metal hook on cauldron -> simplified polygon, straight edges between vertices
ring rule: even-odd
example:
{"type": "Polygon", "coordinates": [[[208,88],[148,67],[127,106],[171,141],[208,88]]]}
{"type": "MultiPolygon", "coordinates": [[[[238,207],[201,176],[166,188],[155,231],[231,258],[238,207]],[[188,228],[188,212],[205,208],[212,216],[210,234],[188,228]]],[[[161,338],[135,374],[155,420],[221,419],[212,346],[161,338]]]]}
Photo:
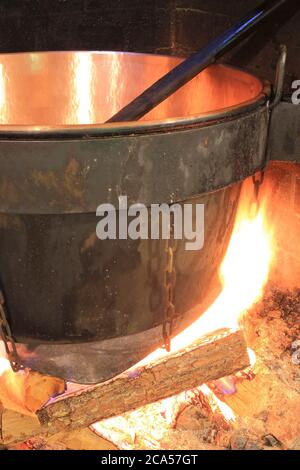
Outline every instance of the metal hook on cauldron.
{"type": "Polygon", "coordinates": [[[277,106],[280,102],[282,98],[284,83],[286,65],[287,55],[287,49],[286,45],[280,45],[280,55],[277,63],[276,72],[275,83],[273,91],[273,98],[271,101],[270,105],[270,109],[272,109],[277,106]]]}
{"type": "MultiPolygon", "coordinates": [[[[269,109],[270,111],[276,107],[280,102],[282,98],[284,83],[286,65],[287,55],[287,49],[286,45],[280,45],[280,55],[277,64],[276,70],[275,83],[273,89],[272,98],[269,103],[269,109]]],[[[254,187],[254,200],[257,212],[259,205],[259,192],[262,185],[264,181],[265,174],[265,170],[263,169],[253,175],[252,180],[254,187]]],[[[266,143],[264,168],[266,167],[268,162],[268,144],[266,143]]]]}
{"type": "MultiPolygon", "coordinates": [[[[270,111],[276,107],[280,102],[282,98],[284,83],[286,65],[287,55],[287,49],[286,45],[280,45],[280,55],[277,64],[276,70],[275,83],[273,89],[272,97],[268,104],[270,111]]],[[[257,212],[259,203],[259,193],[261,186],[264,182],[265,170],[263,169],[256,173],[252,176],[252,180],[254,187],[254,198],[257,212]]],[[[264,167],[266,167],[268,162],[268,145],[266,142],[265,156],[264,167]]]]}
{"type": "Polygon", "coordinates": [[[265,19],[281,6],[289,0],[267,0],[240,20],[232,27],[227,30],[208,44],[198,52],[192,55],[174,68],[162,77],[107,121],[109,123],[114,122],[131,121],[139,119],[158,105],[214,62],[251,32],[265,19]]]}

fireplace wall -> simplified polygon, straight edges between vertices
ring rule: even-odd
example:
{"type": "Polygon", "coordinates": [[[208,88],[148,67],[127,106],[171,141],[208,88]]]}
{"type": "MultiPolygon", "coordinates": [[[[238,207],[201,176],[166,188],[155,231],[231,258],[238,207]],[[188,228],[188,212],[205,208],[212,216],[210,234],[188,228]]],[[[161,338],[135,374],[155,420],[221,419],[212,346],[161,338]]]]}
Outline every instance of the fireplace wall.
{"type": "MultiPolygon", "coordinates": [[[[105,0],[0,0],[0,49],[4,52],[20,51],[84,49],[101,50],[119,50],[179,54],[186,55],[196,50],[209,39],[228,26],[243,13],[261,2],[261,0],[114,0],[109,1],[105,0]]],[[[279,28],[282,12],[273,19],[271,23],[264,25],[256,36],[249,41],[242,51],[237,50],[225,59],[269,79],[273,79],[277,55],[276,50],[279,43],[286,43],[289,48],[289,58],[286,90],[289,91],[291,81],[300,77],[300,11],[283,26],[279,28]]],[[[299,0],[290,0],[290,11],[298,4],[299,0]]]]}

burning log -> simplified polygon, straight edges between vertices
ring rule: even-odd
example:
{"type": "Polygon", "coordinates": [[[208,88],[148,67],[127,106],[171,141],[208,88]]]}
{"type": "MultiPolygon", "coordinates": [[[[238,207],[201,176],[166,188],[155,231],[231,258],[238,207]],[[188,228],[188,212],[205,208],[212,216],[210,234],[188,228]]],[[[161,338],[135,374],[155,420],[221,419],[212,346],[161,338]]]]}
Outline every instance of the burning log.
{"type": "Polygon", "coordinates": [[[88,426],[94,422],[111,417],[173,395],[197,386],[210,380],[230,374],[245,368],[249,365],[249,360],[245,341],[242,332],[225,330],[208,337],[202,338],[188,348],[172,354],[144,367],[131,370],[105,383],[90,387],[68,396],[59,397],[37,412],[41,424],[47,427],[48,433],[56,433],[66,428],[71,429],[88,426]]]}
{"type": "MultiPolygon", "coordinates": [[[[79,386],[79,390],[68,392],[53,399],[35,412],[35,416],[39,423],[37,429],[32,417],[23,417],[21,426],[23,430],[22,437],[23,441],[37,435],[48,436],[64,431],[70,431],[81,428],[85,428],[95,422],[118,415],[156,401],[195,387],[203,383],[228,375],[249,366],[249,360],[245,341],[242,331],[221,330],[211,335],[202,338],[184,350],[172,353],[156,361],[155,363],[129,370],[115,378],[95,386],[79,386]],[[30,430],[25,430],[28,421],[30,430]]],[[[5,410],[2,416],[2,429],[3,443],[9,444],[20,442],[19,424],[11,427],[8,433],[6,427],[11,425],[11,417],[8,421],[5,410]]]]}
{"type": "Polygon", "coordinates": [[[125,412],[189,389],[211,380],[228,375],[248,366],[249,362],[246,345],[243,335],[240,331],[223,330],[206,337],[202,338],[186,349],[169,355],[151,364],[131,370],[107,382],[94,386],[81,388],[56,398],[35,413],[41,424],[40,434],[52,435],[65,430],[70,431],[77,428],[83,428],[97,421],[121,414],[125,412]]]}

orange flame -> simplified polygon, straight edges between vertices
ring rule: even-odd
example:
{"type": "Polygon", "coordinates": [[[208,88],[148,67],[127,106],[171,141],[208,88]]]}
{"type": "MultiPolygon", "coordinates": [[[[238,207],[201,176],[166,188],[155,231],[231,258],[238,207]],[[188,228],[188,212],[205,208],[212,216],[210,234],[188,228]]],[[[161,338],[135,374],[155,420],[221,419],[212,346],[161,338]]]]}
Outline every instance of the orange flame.
{"type": "Polygon", "coordinates": [[[0,341],[0,377],[8,370],[10,370],[10,365],[9,361],[6,357],[6,353],[4,348],[4,344],[0,341]]]}
{"type": "Polygon", "coordinates": [[[232,409],[225,403],[220,400],[210,389],[205,383],[204,385],[200,386],[199,389],[209,400],[210,405],[212,412],[214,412],[219,411],[224,417],[227,422],[235,422],[236,418],[234,413],[232,409]]]}
{"type": "MultiPolygon", "coordinates": [[[[253,194],[253,188],[251,180],[244,183],[239,206],[233,231],[226,254],[220,268],[220,278],[223,288],[219,296],[203,315],[189,327],[172,340],[172,352],[187,347],[202,336],[216,330],[224,328],[237,329],[243,314],[262,296],[263,290],[268,279],[272,260],[273,248],[273,231],[270,226],[266,224],[266,209],[262,200],[258,206],[257,202],[251,202],[251,194],[253,194]]],[[[233,410],[225,403],[220,400],[207,385],[203,384],[197,388],[207,399],[213,413],[221,413],[226,421],[232,424],[236,419],[233,410]]],[[[140,409],[138,414],[143,417],[143,409],[146,416],[152,408],[154,410],[158,405],[163,406],[168,415],[172,416],[175,396],[140,409]]],[[[105,422],[95,423],[93,429],[102,434],[111,437],[111,427],[117,428],[118,418],[111,418],[105,422]]],[[[168,354],[165,350],[159,349],[148,356],[138,364],[139,366],[148,364],[168,354]]],[[[248,348],[248,352],[251,366],[255,364],[256,359],[254,351],[248,348]]],[[[147,431],[149,423],[146,418],[145,431],[147,431]]],[[[128,421],[124,420],[123,425],[128,428],[128,421]]],[[[135,412],[127,414],[133,416],[135,412]]]]}
{"type": "Polygon", "coordinates": [[[2,376],[5,371],[10,369],[10,365],[8,360],[6,358],[2,358],[1,356],[0,361],[0,377],[2,376]]]}
{"type": "MultiPolygon", "coordinates": [[[[246,182],[243,187],[240,205],[237,214],[232,236],[225,256],[220,268],[220,277],[223,288],[220,294],[204,314],[189,327],[172,340],[172,352],[182,349],[190,345],[202,336],[214,331],[225,328],[237,329],[240,320],[246,310],[261,297],[265,285],[268,279],[272,258],[272,245],[273,235],[271,227],[266,225],[266,215],[264,205],[261,201],[258,212],[252,210],[257,209],[256,204],[249,203],[249,195],[254,188],[246,182]]],[[[0,381],[9,385],[8,389],[13,389],[18,402],[21,402],[22,394],[18,395],[16,378],[19,376],[11,371],[8,359],[2,358],[0,350],[0,381]]],[[[205,384],[198,388],[205,395],[212,400],[212,412],[214,407],[220,411],[228,422],[233,422],[235,418],[234,414],[228,406],[217,398],[205,384]]],[[[149,363],[168,354],[165,350],[160,349],[155,351],[138,364],[138,366],[149,363]]],[[[168,414],[172,416],[172,401],[168,399],[160,403],[168,414]]],[[[110,419],[110,423],[114,424],[117,430],[121,417],[110,419]]],[[[255,356],[253,352],[249,351],[251,363],[255,364],[255,356]]],[[[138,413],[143,413],[141,408],[138,413]]]]}
{"type": "MultiPolygon", "coordinates": [[[[210,307],[191,325],[182,332],[172,339],[172,353],[190,345],[202,336],[223,328],[236,329],[245,311],[251,307],[262,296],[263,290],[268,279],[272,258],[272,246],[273,232],[270,226],[266,224],[265,205],[261,203],[257,212],[254,211],[256,204],[248,203],[249,195],[253,190],[246,181],[244,185],[241,200],[232,234],[226,254],[220,268],[220,278],[223,288],[220,294],[210,307]]],[[[168,354],[164,349],[158,349],[149,355],[139,363],[139,366],[147,364],[168,354]]]]}
{"type": "Polygon", "coordinates": [[[17,411],[22,412],[24,409],[24,390],[22,377],[24,373],[23,371],[16,374],[12,370],[9,361],[5,356],[5,351],[3,346],[0,341],[0,401],[4,407],[17,411]]]}

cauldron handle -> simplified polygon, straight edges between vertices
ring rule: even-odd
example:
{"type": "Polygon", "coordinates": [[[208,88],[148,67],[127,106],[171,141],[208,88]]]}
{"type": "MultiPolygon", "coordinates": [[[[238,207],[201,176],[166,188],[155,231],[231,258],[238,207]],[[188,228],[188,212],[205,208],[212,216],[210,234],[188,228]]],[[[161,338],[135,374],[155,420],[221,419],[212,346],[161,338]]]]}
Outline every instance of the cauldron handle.
{"type": "Polygon", "coordinates": [[[182,62],[162,77],[107,121],[108,122],[123,122],[137,120],[146,114],[188,82],[210,65],[257,27],[262,21],[268,17],[288,0],[266,0],[254,10],[249,13],[234,25],[212,41],[208,43],[205,47],[182,62]]]}

